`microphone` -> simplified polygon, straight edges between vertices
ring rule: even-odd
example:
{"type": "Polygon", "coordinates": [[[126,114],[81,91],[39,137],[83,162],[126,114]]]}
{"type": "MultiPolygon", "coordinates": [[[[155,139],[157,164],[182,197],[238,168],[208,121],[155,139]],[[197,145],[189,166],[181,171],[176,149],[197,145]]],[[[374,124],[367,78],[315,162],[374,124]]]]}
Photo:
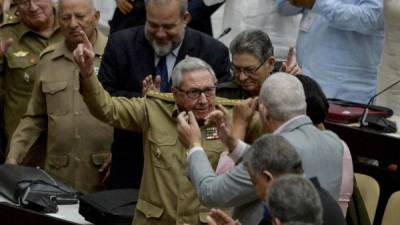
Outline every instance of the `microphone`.
{"type": "Polygon", "coordinates": [[[218,40],[225,36],[226,35],[230,32],[231,32],[232,28],[231,30],[231,27],[227,27],[216,39],[218,40]]]}
{"type": "Polygon", "coordinates": [[[385,132],[392,133],[397,131],[397,128],[395,123],[391,121],[388,120],[382,116],[376,115],[368,115],[370,106],[371,106],[374,99],[394,86],[400,83],[400,79],[382,90],[371,97],[366,106],[363,112],[360,122],[360,127],[367,127],[371,128],[385,132]]]}

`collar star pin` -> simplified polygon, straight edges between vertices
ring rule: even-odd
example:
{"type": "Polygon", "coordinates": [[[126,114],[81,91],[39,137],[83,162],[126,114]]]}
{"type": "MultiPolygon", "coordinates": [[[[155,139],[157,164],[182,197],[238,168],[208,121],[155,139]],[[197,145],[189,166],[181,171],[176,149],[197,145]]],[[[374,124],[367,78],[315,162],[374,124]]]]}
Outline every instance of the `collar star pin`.
{"type": "Polygon", "coordinates": [[[215,140],[219,139],[218,132],[218,131],[217,127],[207,127],[205,130],[205,139],[208,140],[215,140]]]}
{"type": "Polygon", "coordinates": [[[30,52],[22,51],[23,50],[16,52],[15,51],[14,56],[19,57],[24,57],[28,55],[29,53],[30,52]]]}

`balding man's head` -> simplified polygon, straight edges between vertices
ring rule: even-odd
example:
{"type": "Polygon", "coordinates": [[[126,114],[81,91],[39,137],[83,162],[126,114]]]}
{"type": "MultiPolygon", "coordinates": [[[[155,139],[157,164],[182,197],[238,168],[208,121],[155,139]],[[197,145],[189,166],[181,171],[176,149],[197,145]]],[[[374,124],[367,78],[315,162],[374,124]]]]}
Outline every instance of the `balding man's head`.
{"type": "Polygon", "coordinates": [[[77,45],[83,41],[83,38],[80,32],[84,31],[89,40],[93,42],[96,38],[96,32],[95,30],[100,16],[99,12],[95,10],[94,4],[92,0],[59,0],[59,20],[60,26],[66,39],[67,44],[70,49],[74,49],[77,45]]]}
{"type": "Polygon", "coordinates": [[[266,107],[268,111],[268,115],[271,119],[279,121],[286,121],[298,115],[306,114],[306,104],[304,91],[303,87],[301,83],[297,78],[292,75],[285,73],[279,72],[281,73],[276,73],[270,76],[263,84],[260,92],[259,101],[262,106],[266,107]]]}

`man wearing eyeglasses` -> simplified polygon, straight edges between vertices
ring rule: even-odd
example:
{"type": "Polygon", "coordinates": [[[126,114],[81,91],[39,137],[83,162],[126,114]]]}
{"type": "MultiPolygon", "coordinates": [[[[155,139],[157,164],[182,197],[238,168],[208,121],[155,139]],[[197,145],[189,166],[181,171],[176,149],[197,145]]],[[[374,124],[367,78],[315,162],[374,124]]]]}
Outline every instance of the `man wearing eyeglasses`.
{"type": "MultiPolygon", "coordinates": [[[[80,68],[80,87],[84,100],[92,114],[99,119],[115,127],[143,133],[144,150],[144,167],[141,187],[133,224],[173,225],[187,223],[193,225],[207,223],[206,217],[209,209],[201,205],[190,181],[186,176],[186,148],[178,139],[176,117],[181,113],[189,115],[200,124],[202,135],[201,143],[204,147],[211,165],[215,168],[220,155],[224,148],[216,132],[216,128],[204,126],[205,117],[214,110],[215,104],[236,104],[235,100],[217,100],[215,94],[216,77],[211,67],[201,59],[188,57],[178,63],[172,73],[172,94],[148,92],[144,98],[136,98],[112,97],[103,89],[93,72],[93,52],[90,42],[78,46],[74,53],[74,57],[80,68]]],[[[140,148],[131,150],[142,151],[140,148]]]]}
{"type": "Polygon", "coordinates": [[[242,99],[250,97],[258,96],[261,86],[264,81],[271,73],[280,71],[295,75],[303,73],[297,63],[293,53],[293,48],[289,48],[289,52],[286,61],[282,62],[276,62],[274,55],[274,50],[269,36],[261,30],[247,30],[238,34],[230,44],[230,49],[232,57],[232,61],[230,69],[233,76],[233,81],[222,83],[217,86],[217,96],[233,99],[242,99]]]}
{"type": "MultiPolygon", "coordinates": [[[[9,143],[14,132],[27,107],[36,77],[34,72],[39,60],[40,53],[48,46],[64,39],[59,27],[55,10],[52,6],[52,0],[15,0],[15,16],[1,26],[0,37],[1,37],[0,46],[0,73],[2,77],[2,83],[4,94],[4,128],[9,143]]],[[[32,159],[31,163],[34,165],[40,164],[37,159],[32,159]]],[[[30,159],[29,155],[26,159],[30,159]]]]}

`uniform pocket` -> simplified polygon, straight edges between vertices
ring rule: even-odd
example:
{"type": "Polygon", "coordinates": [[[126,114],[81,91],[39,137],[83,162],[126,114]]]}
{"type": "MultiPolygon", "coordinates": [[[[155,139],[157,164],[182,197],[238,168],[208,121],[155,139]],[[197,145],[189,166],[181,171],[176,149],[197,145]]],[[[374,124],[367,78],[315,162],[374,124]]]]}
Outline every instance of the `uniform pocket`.
{"type": "Polygon", "coordinates": [[[61,169],[59,168],[66,167],[68,165],[69,161],[69,156],[67,155],[51,155],[53,156],[48,156],[47,160],[49,165],[50,166],[56,169],[61,169]]]}
{"type": "Polygon", "coordinates": [[[91,155],[91,159],[93,164],[94,165],[98,167],[99,167],[104,163],[107,158],[109,154],[110,153],[103,152],[105,153],[95,153],[91,155]]]}
{"type": "Polygon", "coordinates": [[[61,81],[59,82],[47,82],[49,83],[43,82],[42,85],[42,92],[45,94],[46,98],[47,113],[50,114],[58,115],[62,115],[68,113],[69,105],[69,101],[68,94],[66,90],[68,85],[68,81],[61,81]]]}
{"type": "Polygon", "coordinates": [[[139,198],[136,206],[137,210],[144,214],[145,217],[148,218],[154,218],[159,219],[162,215],[164,211],[164,209],[154,205],[144,200],[140,199],[139,198]]]}
{"type": "Polygon", "coordinates": [[[178,150],[176,149],[177,147],[176,142],[177,144],[177,137],[172,135],[156,133],[150,133],[148,139],[150,143],[150,152],[152,161],[154,166],[158,168],[164,169],[168,169],[171,167],[171,163],[174,159],[175,155],[178,150]]]}

